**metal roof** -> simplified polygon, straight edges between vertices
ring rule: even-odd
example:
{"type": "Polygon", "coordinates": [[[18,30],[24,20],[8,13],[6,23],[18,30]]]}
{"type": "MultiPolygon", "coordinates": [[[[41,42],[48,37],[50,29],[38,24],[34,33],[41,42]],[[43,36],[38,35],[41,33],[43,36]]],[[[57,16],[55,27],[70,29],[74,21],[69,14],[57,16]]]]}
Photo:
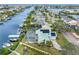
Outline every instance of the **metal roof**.
{"type": "Polygon", "coordinates": [[[14,38],[18,38],[20,36],[18,35],[10,35],[7,37],[14,38]]]}

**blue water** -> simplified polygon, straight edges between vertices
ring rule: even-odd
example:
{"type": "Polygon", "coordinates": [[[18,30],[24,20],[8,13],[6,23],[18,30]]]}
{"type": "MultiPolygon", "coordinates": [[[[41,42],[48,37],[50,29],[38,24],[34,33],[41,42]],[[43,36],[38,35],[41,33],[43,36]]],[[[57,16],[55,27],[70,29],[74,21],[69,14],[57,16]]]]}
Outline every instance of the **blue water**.
{"type": "Polygon", "coordinates": [[[12,35],[17,34],[17,29],[18,31],[19,25],[25,20],[24,17],[25,19],[27,15],[28,17],[29,12],[34,8],[30,8],[26,9],[22,12],[17,15],[16,15],[11,18],[12,19],[6,22],[2,25],[0,25],[0,49],[2,47],[3,43],[8,42],[9,42],[9,40],[8,35],[12,34],[14,34],[12,35]]]}

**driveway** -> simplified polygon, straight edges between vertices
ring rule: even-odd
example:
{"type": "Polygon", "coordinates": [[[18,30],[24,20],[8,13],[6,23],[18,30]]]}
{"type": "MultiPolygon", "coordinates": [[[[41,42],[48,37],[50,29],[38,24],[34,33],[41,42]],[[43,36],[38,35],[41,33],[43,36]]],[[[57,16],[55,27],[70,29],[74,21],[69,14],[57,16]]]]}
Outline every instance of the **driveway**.
{"type": "Polygon", "coordinates": [[[78,39],[75,37],[69,32],[63,32],[64,37],[71,43],[75,45],[79,46],[79,39],[78,39]]]}
{"type": "Polygon", "coordinates": [[[61,46],[55,41],[57,40],[53,40],[52,43],[54,47],[55,48],[59,50],[62,50],[61,46]]]}

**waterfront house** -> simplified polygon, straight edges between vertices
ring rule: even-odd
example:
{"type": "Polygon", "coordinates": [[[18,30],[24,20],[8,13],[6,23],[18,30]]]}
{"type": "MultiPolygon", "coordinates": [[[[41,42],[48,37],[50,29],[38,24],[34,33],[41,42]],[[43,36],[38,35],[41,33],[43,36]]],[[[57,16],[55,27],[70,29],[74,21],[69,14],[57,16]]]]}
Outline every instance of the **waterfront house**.
{"type": "Polygon", "coordinates": [[[78,23],[78,21],[74,20],[72,20],[66,23],[69,24],[69,27],[74,29],[78,29],[79,28],[78,23]]]}
{"type": "Polygon", "coordinates": [[[66,23],[70,22],[72,19],[71,19],[66,16],[61,16],[61,20],[62,20],[66,23]]]}
{"type": "Polygon", "coordinates": [[[47,29],[38,29],[36,32],[36,34],[38,38],[37,39],[38,43],[40,43],[44,41],[42,40],[48,41],[50,39],[50,35],[49,32],[51,32],[47,29]]]}
{"type": "Polygon", "coordinates": [[[45,28],[41,28],[41,29],[36,30],[37,39],[38,43],[40,43],[44,41],[46,42],[47,41],[55,40],[57,36],[56,32],[52,32],[50,28],[49,29],[45,28]]]}
{"type": "Polygon", "coordinates": [[[61,20],[63,20],[66,24],[70,24],[65,27],[67,28],[71,28],[75,29],[79,28],[79,21],[77,20],[73,20],[71,19],[66,16],[62,16],[61,20]]]}
{"type": "Polygon", "coordinates": [[[26,35],[27,42],[28,41],[32,43],[36,43],[36,40],[37,38],[35,33],[34,30],[29,30],[26,35]]]}
{"type": "Polygon", "coordinates": [[[45,25],[45,17],[41,16],[43,17],[36,16],[35,17],[32,21],[34,23],[38,24],[42,26],[43,25],[45,25]]]}

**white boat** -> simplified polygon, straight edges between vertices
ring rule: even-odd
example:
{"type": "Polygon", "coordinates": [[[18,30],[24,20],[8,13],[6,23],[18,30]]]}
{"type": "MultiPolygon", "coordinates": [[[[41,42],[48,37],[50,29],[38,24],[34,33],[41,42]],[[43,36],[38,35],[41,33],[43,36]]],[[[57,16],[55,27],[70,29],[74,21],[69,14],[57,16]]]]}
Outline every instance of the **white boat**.
{"type": "Polygon", "coordinates": [[[2,47],[4,48],[9,47],[13,45],[13,43],[4,43],[4,45],[2,47]]]}
{"type": "Polygon", "coordinates": [[[10,43],[4,43],[3,47],[2,45],[3,48],[10,47],[11,46],[10,43]]]}
{"type": "Polygon", "coordinates": [[[1,47],[6,48],[6,46],[4,45],[1,47]]]}

